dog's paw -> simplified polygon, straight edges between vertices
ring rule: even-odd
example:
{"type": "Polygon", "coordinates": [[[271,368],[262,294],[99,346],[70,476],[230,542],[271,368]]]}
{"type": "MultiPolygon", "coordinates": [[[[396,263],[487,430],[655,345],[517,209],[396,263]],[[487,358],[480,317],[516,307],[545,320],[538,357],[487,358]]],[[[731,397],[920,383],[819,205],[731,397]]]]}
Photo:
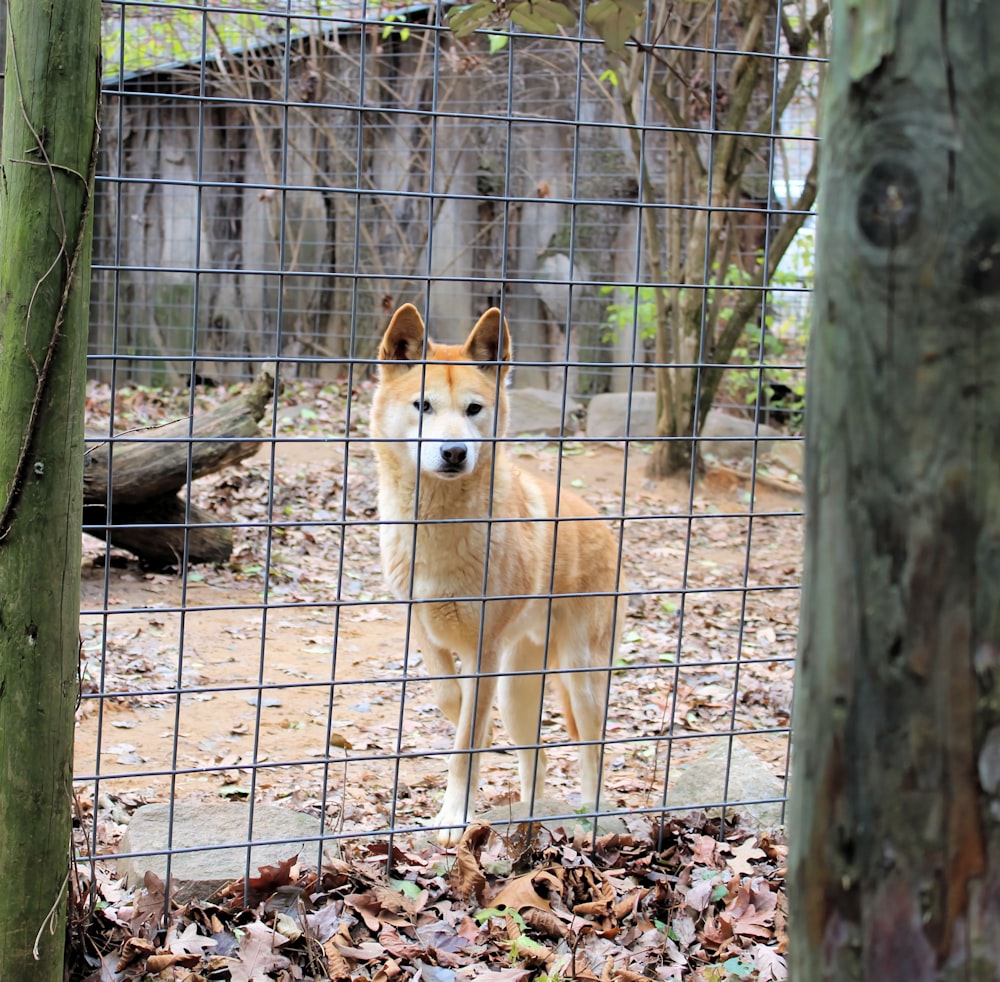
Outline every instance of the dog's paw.
{"type": "Polygon", "coordinates": [[[466,828],[471,820],[470,816],[461,811],[456,812],[443,808],[434,820],[434,825],[440,827],[436,835],[437,840],[443,847],[450,848],[457,846],[466,828]]]}

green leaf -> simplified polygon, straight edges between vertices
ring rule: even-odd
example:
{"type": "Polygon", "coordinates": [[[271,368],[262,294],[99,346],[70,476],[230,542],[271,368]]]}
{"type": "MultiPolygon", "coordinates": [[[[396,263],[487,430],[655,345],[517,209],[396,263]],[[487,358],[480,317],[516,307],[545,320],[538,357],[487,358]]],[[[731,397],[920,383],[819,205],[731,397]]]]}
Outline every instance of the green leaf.
{"type": "Polygon", "coordinates": [[[577,14],[564,3],[554,0],[527,0],[534,13],[542,15],[560,25],[568,28],[575,27],[578,19],[577,14]]]}
{"type": "Polygon", "coordinates": [[[743,978],[748,977],[753,971],[753,966],[746,963],[737,957],[731,957],[721,966],[732,976],[743,978]]]}
{"type": "Polygon", "coordinates": [[[495,54],[502,50],[507,46],[509,37],[507,34],[492,33],[488,34],[490,53],[495,54]]]}
{"type": "Polygon", "coordinates": [[[466,37],[487,23],[495,12],[496,8],[493,0],[478,0],[478,2],[467,6],[452,9],[447,16],[447,22],[452,31],[459,37],[466,37]]]}
{"type": "Polygon", "coordinates": [[[498,917],[503,918],[510,915],[518,926],[523,930],[526,926],[523,918],[518,911],[508,908],[501,909],[494,907],[481,909],[474,914],[474,918],[478,924],[482,924],[494,917],[498,917]]]}
{"type": "Polygon", "coordinates": [[[390,878],[390,886],[395,890],[401,893],[408,898],[415,899],[419,898],[422,892],[422,888],[413,881],[390,878]]]}
{"type": "Polygon", "coordinates": [[[629,0],[598,0],[586,7],[585,20],[605,42],[608,48],[614,53],[620,55],[624,53],[625,43],[635,32],[644,15],[644,7],[629,0]]]}
{"type": "Polygon", "coordinates": [[[524,2],[510,8],[510,19],[528,32],[538,34],[557,34],[557,24],[552,20],[536,14],[533,10],[530,3],[524,2]]]}

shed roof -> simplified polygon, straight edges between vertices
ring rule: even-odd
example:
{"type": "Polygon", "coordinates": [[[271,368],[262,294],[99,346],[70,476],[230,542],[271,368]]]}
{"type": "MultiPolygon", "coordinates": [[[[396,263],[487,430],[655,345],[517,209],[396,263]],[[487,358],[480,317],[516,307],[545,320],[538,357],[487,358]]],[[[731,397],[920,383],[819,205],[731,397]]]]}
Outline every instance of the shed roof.
{"type": "Polygon", "coordinates": [[[194,66],[206,61],[265,47],[310,34],[327,33],[337,27],[358,29],[362,23],[379,23],[392,14],[405,20],[408,13],[427,10],[433,3],[413,3],[409,0],[191,0],[176,4],[105,4],[102,13],[103,84],[111,85],[147,74],[194,66]]]}

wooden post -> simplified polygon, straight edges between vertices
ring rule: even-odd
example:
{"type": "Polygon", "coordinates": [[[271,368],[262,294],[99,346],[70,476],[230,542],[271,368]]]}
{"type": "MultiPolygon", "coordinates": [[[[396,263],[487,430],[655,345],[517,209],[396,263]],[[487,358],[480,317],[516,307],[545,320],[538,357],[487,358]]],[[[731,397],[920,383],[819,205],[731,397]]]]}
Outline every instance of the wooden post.
{"type": "Polygon", "coordinates": [[[0,629],[0,867],[7,879],[0,891],[0,979],[55,982],[64,978],[65,917],[71,842],[71,777],[78,662],[84,383],[90,284],[91,214],[99,74],[100,8],[99,0],[11,0],[9,7],[0,184],[0,629]]]}
{"type": "Polygon", "coordinates": [[[1000,270],[1000,30],[992,5],[847,1],[835,5],[834,50],[826,91],[814,324],[809,361],[807,440],[807,535],[795,716],[790,828],[791,966],[794,982],[833,980],[994,980],[1000,970],[1000,270]]]}

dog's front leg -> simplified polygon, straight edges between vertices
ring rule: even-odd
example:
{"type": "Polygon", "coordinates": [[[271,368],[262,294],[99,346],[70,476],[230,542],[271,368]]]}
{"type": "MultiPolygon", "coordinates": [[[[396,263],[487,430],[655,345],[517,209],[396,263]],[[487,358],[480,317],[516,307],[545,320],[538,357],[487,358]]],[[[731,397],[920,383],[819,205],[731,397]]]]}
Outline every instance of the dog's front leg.
{"type": "Polygon", "coordinates": [[[465,677],[460,679],[462,698],[456,729],[454,751],[450,758],[447,786],[442,806],[435,821],[441,827],[437,834],[439,842],[447,847],[456,845],[473,815],[478,781],[480,750],[490,747],[492,734],[492,711],[497,681],[495,676],[465,677]]]}

